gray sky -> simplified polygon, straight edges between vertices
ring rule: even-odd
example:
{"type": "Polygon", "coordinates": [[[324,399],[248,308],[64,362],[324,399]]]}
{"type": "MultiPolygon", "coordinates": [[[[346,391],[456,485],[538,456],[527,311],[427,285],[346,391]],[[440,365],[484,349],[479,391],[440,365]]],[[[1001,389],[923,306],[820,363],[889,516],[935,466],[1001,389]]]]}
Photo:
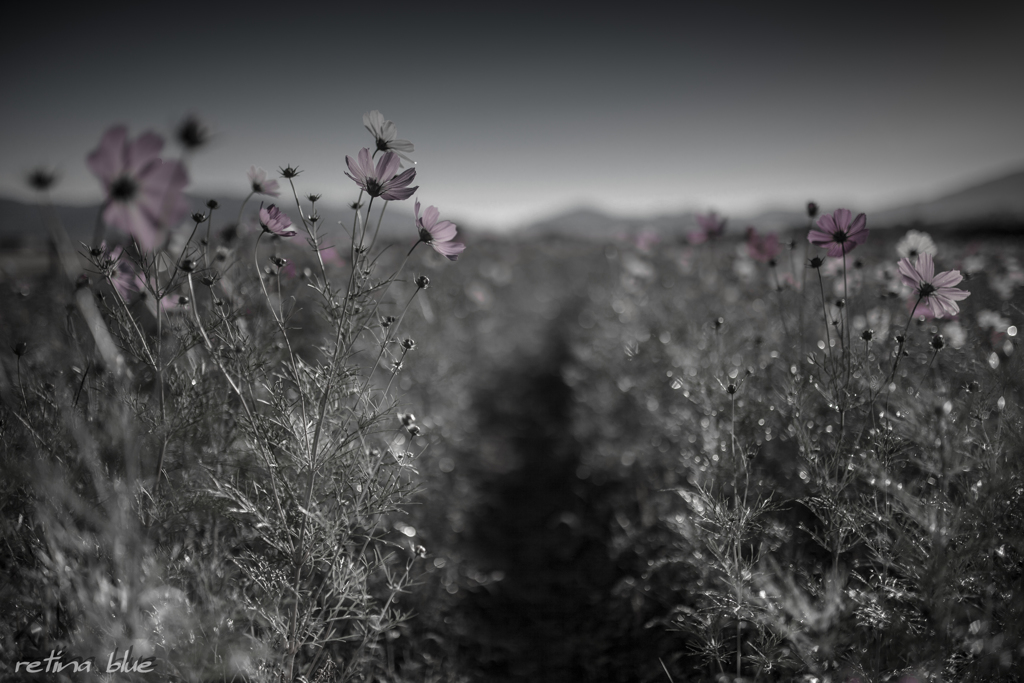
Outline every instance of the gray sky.
{"type": "Polygon", "coordinates": [[[809,198],[865,210],[932,194],[1024,166],[1024,46],[1019,36],[1024,11],[1004,2],[963,14],[942,13],[935,7],[915,12],[857,3],[845,17],[828,10],[718,4],[713,8],[662,10],[633,2],[615,13],[592,5],[583,13],[517,4],[507,11],[415,10],[383,4],[353,13],[294,2],[227,11],[201,4],[110,6],[56,17],[44,2],[22,9],[16,24],[41,29],[10,32],[3,43],[0,194],[26,198],[22,177],[39,163],[57,166],[63,178],[53,195],[57,201],[99,201],[100,187],[83,162],[109,125],[126,122],[134,135],[151,128],[166,134],[188,112],[200,116],[218,133],[212,145],[188,159],[192,192],[243,194],[250,164],[272,170],[289,163],[301,166],[300,193],[316,191],[340,202],[355,199],[355,185],[343,175],[345,157],[372,143],[361,122],[362,113],[378,108],[417,149],[419,198],[455,220],[482,227],[507,227],[559,210],[588,205],[619,213],[646,213],[686,208],[746,211],[766,206],[799,206],[809,198]]]}

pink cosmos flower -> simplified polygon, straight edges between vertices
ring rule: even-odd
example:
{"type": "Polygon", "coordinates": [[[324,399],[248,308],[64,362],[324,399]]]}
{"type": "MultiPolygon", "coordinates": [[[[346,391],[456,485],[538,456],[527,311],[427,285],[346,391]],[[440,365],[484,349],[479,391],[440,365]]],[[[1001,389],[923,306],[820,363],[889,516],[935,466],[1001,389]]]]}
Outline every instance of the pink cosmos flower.
{"type": "Polygon", "coordinates": [[[416,224],[419,229],[420,241],[426,243],[436,251],[452,261],[456,261],[465,248],[464,244],[452,241],[456,235],[456,225],[447,220],[438,222],[439,212],[435,206],[429,206],[420,218],[420,203],[417,199],[415,204],[416,224]]]}
{"type": "Polygon", "coordinates": [[[695,231],[691,231],[688,235],[688,239],[691,244],[701,244],[710,240],[716,239],[723,234],[726,223],[726,219],[717,217],[719,216],[713,211],[706,214],[699,214],[695,217],[701,229],[695,231]]]}
{"type": "Polygon", "coordinates": [[[866,241],[869,231],[866,227],[866,217],[864,213],[858,214],[851,224],[850,220],[852,212],[847,209],[838,209],[831,215],[825,214],[819,217],[816,223],[819,229],[811,229],[808,235],[808,240],[813,244],[827,248],[828,256],[838,258],[851,251],[858,245],[866,241]]]}
{"type": "Polygon", "coordinates": [[[954,287],[963,280],[962,275],[956,270],[943,272],[936,275],[932,256],[926,253],[922,253],[917,256],[916,264],[912,264],[909,258],[902,258],[899,263],[899,269],[904,283],[915,289],[920,301],[916,309],[939,319],[945,315],[955,316],[960,312],[956,302],[968,297],[971,293],[954,287]]]}
{"type": "Polygon", "coordinates": [[[346,155],[346,162],[351,173],[345,173],[372,197],[380,197],[388,201],[406,199],[414,194],[419,186],[407,187],[415,179],[416,169],[408,169],[399,175],[395,174],[401,164],[396,152],[388,151],[378,160],[375,168],[368,148],[364,148],[358,153],[358,163],[346,155]]]}
{"type": "Polygon", "coordinates": [[[297,232],[293,226],[289,217],[282,212],[273,203],[265,208],[261,207],[259,213],[259,220],[261,228],[266,232],[283,237],[289,237],[294,236],[297,232]]]}
{"type": "Polygon", "coordinates": [[[763,263],[767,263],[776,259],[780,251],[780,247],[777,235],[773,233],[766,235],[759,235],[753,227],[748,227],[746,235],[747,247],[748,252],[751,258],[763,263]]]}
{"type": "Polygon", "coordinates": [[[267,180],[267,172],[261,168],[251,166],[247,174],[252,188],[252,192],[273,197],[279,197],[279,185],[278,181],[273,179],[267,180]]]}
{"type": "Polygon", "coordinates": [[[188,183],[187,171],[180,161],[162,161],[158,156],[165,142],[157,133],[145,132],[132,142],[128,138],[126,126],[119,125],[111,128],[104,134],[99,146],[87,158],[87,166],[100,179],[108,195],[102,217],[105,223],[131,235],[143,250],[153,250],[160,240],[159,230],[165,226],[180,221],[190,208],[182,190],[188,183]]]}
{"type": "Polygon", "coordinates": [[[397,139],[397,128],[393,122],[385,119],[379,111],[374,110],[363,115],[364,126],[374,136],[377,150],[383,152],[393,150],[403,159],[411,163],[416,163],[405,153],[411,153],[415,150],[413,144],[407,140],[397,139]]]}
{"type": "MultiPolygon", "coordinates": [[[[135,266],[124,253],[122,247],[117,246],[110,253],[108,257],[113,265],[110,281],[114,288],[124,300],[130,299],[132,294],[145,291],[145,280],[139,273],[135,266]]],[[[105,249],[105,243],[100,247],[105,249]]]]}

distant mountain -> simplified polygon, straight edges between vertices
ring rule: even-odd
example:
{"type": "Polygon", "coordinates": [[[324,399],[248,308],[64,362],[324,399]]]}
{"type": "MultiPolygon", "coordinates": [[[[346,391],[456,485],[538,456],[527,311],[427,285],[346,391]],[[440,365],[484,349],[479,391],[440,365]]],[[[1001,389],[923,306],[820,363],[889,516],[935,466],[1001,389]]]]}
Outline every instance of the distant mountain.
{"type": "MultiPolygon", "coordinates": [[[[48,206],[0,198],[0,248],[41,243],[47,239],[53,214],[48,206]]],[[[53,207],[74,244],[91,242],[99,209],[98,205],[75,206],[57,205],[53,207]]],[[[413,215],[405,207],[388,206],[381,223],[380,236],[385,239],[398,238],[416,239],[413,215]]],[[[346,227],[350,227],[354,216],[352,208],[317,203],[317,213],[322,217],[321,234],[347,235],[338,222],[343,221],[346,227]]],[[[241,222],[255,227],[257,213],[261,199],[267,204],[274,202],[294,221],[298,223],[298,214],[292,198],[279,201],[274,198],[254,198],[248,202],[241,222]]],[[[213,216],[213,228],[214,232],[236,222],[243,199],[239,198],[218,199],[219,205],[213,216]]],[[[190,197],[191,210],[207,213],[206,199],[190,197]]],[[[375,227],[379,211],[375,204],[370,225],[371,229],[375,227]]],[[[303,210],[309,212],[309,203],[304,201],[303,210]]]]}
{"type": "MultiPolygon", "coordinates": [[[[918,223],[938,227],[1015,226],[1024,224],[1024,169],[940,195],[936,198],[868,212],[869,224],[873,230],[918,223]]],[[[615,217],[590,208],[580,208],[533,223],[522,229],[528,235],[556,235],[601,240],[646,232],[665,237],[680,237],[697,228],[695,212],[685,212],[648,217],[615,217]]],[[[781,231],[809,226],[807,216],[802,207],[798,210],[770,209],[751,215],[728,216],[727,232],[740,233],[749,225],[763,231],[781,231]]]]}
{"type": "MultiPolygon", "coordinates": [[[[684,212],[644,217],[617,217],[589,208],[580,208],[533,223],[522,230],[523,235],[552,235],[599,240],[615,239],[646,233],[664,237],[684,237],[690,232],[698,229],[697,212],[684,212]]],[[[751,216],[727,217],[726,232],[739,233],[752,225],[763,231],[775,231],[806,226],[807,222],[806,214],[802,211],[770,210],[751,216]]]]}
{"type": "Polygon", "coordinates": [[[953,224],[1020,224],[1024,223],[1024,169],[941,195],[934,199],[917,202],[875,212],[871,216],[871,223],[879,227],[911,224],[917,222],[928,225],[945,226],[953,224]]]}

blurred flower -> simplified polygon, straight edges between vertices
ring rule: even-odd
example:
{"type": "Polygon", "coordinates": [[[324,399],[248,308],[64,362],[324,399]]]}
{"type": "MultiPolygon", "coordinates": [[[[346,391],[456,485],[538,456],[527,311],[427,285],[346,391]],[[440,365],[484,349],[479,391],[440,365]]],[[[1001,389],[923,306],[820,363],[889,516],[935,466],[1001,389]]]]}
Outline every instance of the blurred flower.
{"type": "Polygon", "coordinates": [[[110,267],[109,276],[110,282],[121,298],[127,300],[131,294],[145,291],[145,280],[139,273],[132,261],[126,257],[122,248],[118,245],[110,254],[110,267]]]}
{"type": "Polygon", "coordinates": [[[723,234],[726,223],[726,219],[718,217],[716,212],[712,211],[707,214],[698,214],[696,217],[697,222],[700,227],[699,230],[691,231],[688,235],[688,239],[691,244],[701,244],[710,240],[716,239],[723,234]]]}
{"type": "Polygon", "coordinates": [[[30,187],[34,190],[42,192],[47,190],[54,185],[57,179],[57,175],[54,171],[43,168],[37,168],[29,173],[26,180],[30,187]]]}
{"type": "Polygon", "coordinates": [[[415,179],[416,169],[408,169],[399,175],[395,175],[400,165],[399,158],[394,152],[388,151],[378,161],[375,169],[368,149],[364,148],[358,153],[358,163],[346,155],[346,162],[351,173],[345,173],[372,197],[380,197],[388,201],[408,199],[419,187],[406,187],[415,179]]]}
{"type": "Polygon", "coordinates": [[[966,344],[967,338],[966,332],[958,321],[953,321],[942,327],[942,332],[949,346],[955,349],[960,349],[966,344]]]}
{"type": "Polygon", "coordinates": [[[340,255],[334,246],[319,249],[320,257],[323,263],[327,265],[343,266],[345,262],[340,255]]]}
{"type": "Polygon", "coordinates": [[[897,243],[896,250],[901,258],[915,259],[920,254],[926,253],[934,257],[937,253],[937,248],[931,237],[926,233],[915,230],[909,230],[901,240],[897,243]]]}
{"type": "Polygon", "coordinates": [[[659,242],[659,237],[657,233],[650,230],[645,229],[637,233],[630,233],[629,238],[638,250],[645,253],[650,251],[651,247],[659,242]]]}
{"type": "Polygon", "coordinates": [[[419,230],[420,241],[426,243],[436,251],[452,261],[456,261],[465,248],[463,243],[452,242],[457,232],[455,224],[447,220],[438,222],[439,212],[435,206],[429,206],[420,218],[420,203],[417,199],[415,206],[416,224],[419,230]]]}
{"type": "Polygon", "coordinates": [[[748,283],[753,280],[757,273],[756,264],[749,258],[744,256],[735,259],[733,263],[733,272],[741,282],[748,283]]]}
{"type": "Polygon", "coordinates": [[[180,123],[176,130],[176,138],[179,144],[185,149],[191,151],[199,148],[205,145],[210,139],[210,134],[208,129],[195,115],[189,115],[180,123]]]}
{"type": "Polygon", "coordinates": [[[252,192],[274,197],[279,197],[279,185],[278,181],[273,179],[267,180],[267,172],[261,168],[251,166],[247,174],[251,184],[252,192]]]}
{"type": "Polygon", "coordinates": [[[767,263],[775,259],[778,255],[780,251],[780,247],[777,235],[773,233],[766,235],[759,235],[754,227],[748,227],[746,234],[746,243],[748,252],[751,258],[762,263],[767,263]]]}
{"type": "Polygon", "coordinates": [[[1005,332],[1010,325],[1010,320],[995,312],[987,309],[979,312],[977,316],[978,324],[981,328],[998,332],[1005,332]]]}
{"type": "Polygon", "coordinates": [[[414,145],[407,140],[397,139],[397,128],[393,122],[385,119],[379,111],[373,110],[363,116],[364,126],[374,136],[377,150],[382,152],[393,151],[401,158],[411,163],[416,163],[406,154],[414,151],[414,145]]]}
{"type": "Polygon", "coordinates": [[[985,269],[986,263],[986,257],[982,254],[972,254],[965,257],[962,262],[961,267],[966,278],[981,272],[985,269]]]}
{"type": "Polygon", "coordinates": [[[958,271],[947,271],[936,274],[931,254],[918,255],[915,265],[907,257],[900,260],[899,269],[905,284],[915,289],[921,302],[917,305],[925,315],[929,313],[940,318],[946,315],[954,316],[960,312],[956,301],[966,299],[971,293],[954,287],[964,279],[958,271]]]}
{"type": "Polygon", "coordinates": [[[1015,288],[1024,284],[1024,270],[1016,257],[1004,253],[1000,260],[1005,272],[1001,273],[994,269],[988,270],[988,284],[1002,300],[1010,300],[1013,296],[1015,288]]]}
{"type": "Polygon", "coordinates": [[[126,126],[120,125],[110,128],[104,135],[99,146],[87,157],[87,166],[101,180],[108,195],[102,217],[104,222],[131,235],[143,250],[152,250],[159,242],[159,229],[170,223],[177,223],[188,211],[188,202],[182,191],[189,181],[185,166],[179,161],[164,162],[157,156],[165,143],[160,136],[152,132],[145,132],[132,142],[128,140],[126,126]]]}
{"type": "Polygon", "coordinates": [[[869,232],[866,226],[866,217],[864,213],[858,214],[851,224],[850,220],[852,213],[847,209],[838,209],[831,215],[822,215],[816,222],[818,229],[809,230],[808,239],[812,244],[826,248],[829,257],[841,257],[866,241],[869,232]]]}
{"type": "Polygon", "coordinates": [[[290,237],[295,235],[297,231],[295,230],[289,217],[282,212],[273,203],[265,208],[261,207],[259,213],[259,219],[261,228],[266,232],[274,234],[283,237],[290,237]]]}

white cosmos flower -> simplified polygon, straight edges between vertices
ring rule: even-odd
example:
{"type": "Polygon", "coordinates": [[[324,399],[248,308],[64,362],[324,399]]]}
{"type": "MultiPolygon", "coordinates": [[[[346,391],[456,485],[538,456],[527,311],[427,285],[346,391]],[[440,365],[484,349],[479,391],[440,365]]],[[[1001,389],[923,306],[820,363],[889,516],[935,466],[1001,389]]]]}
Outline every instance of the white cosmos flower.
{"type": "Polygon", "coordinates": [[[896,247],[898,253],[901,258],[908,258],[915,261],[919,254],[927,254],[933,257],[937,254],[937,248],[931,237],[926,233],[915,230],[909,230],[905,235],[898,243],[896,247]]]}

